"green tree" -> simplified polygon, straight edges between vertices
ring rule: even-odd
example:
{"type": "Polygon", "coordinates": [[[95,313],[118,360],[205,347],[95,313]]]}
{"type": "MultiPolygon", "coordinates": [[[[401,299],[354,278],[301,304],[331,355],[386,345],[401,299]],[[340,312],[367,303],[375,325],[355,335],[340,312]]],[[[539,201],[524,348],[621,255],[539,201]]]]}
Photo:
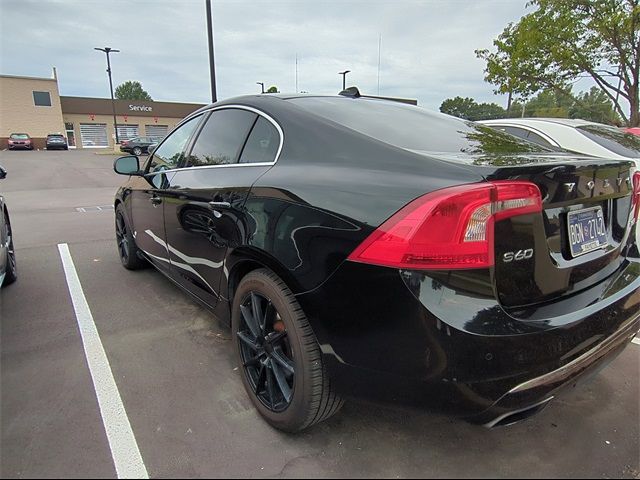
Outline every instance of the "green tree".
{"type": "Polygon", "coordinates": [[[126,81],[117,87],[115,91],[115,98],[123,100],[139,100],[152,101],[151,97],[142,87],[141,83],[137,81],[126,81]]]}
{"type": "Polygon", "coordinates": [[[479,104],[473,99],[468,97],[464,98],[458,96],[454,98],[444,100],[440,107],[440,112],[468,120],[473,121],[500,118],[504,118],[506,111],[501,107],[494,103],[483,103],[479,104]]]}
{"type": "Polygon", "coordinates": [[[536,96],[527,102],[525,106],[525,117],[541,117],[564,118],[568,118],[570,110],[575,105],[575,99],[569,90],[559,90],[547,89],[542,91],[536,96]]]}
{"type": "Polygon", "coordinates": [[[594,86],[587,92],[583,92],[578,95],[576,103],[570,108],[569,114],[570,118],[577,118],[605,124],[620,124],[622,121],[614,109],[611,101],[603,91],[594,86]]]}
{"type": "Polygon", "coordinates": [[[279,92],[276,86],[272,86],[265,92],[268,93],[279,93],[279,92]]]}
{"type": "Polygon", "coordinates": [[[535,11],[522,17],[518,23],[510,23],[493,43],[496,51],[476,50],[476,55],[486,61],[485,80],[497,86],[496,93],[515,94],[526,98],[544,89],[564,91],[568,83],[585,76],[591,77],[600,89],[612,103],[617,113],[631,126],[640,126],[639,95],[640,61],[640,0],[531,0],[528,5],[538,7],[535,11]],[[629,102],[629,111],[625,113],[622,100],[629,102]]]}

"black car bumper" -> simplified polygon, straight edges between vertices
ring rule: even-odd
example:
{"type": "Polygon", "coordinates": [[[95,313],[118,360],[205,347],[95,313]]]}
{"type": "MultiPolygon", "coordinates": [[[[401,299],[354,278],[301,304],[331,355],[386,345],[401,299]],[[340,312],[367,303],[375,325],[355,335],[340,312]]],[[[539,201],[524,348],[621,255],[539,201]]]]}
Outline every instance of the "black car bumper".
{"type": "Polygon", "coordinates": [[[508,423],[541,408],[565,386],[602,367],[624,348],[640,328],[640,264],[630,262],[625,269],[594,289],[600,300],[572,297],[540,310],[547,317],[538,319],[530,310],[527,318],[517,318],[488,297],[470,293],[456,281],[448,282],[416,272],[405,272],[349,262],[345,262],[331,278],[316,290],[297,296],[310,319],[334,383],[343,394],[426,407],[489,425],[508,423]]]}

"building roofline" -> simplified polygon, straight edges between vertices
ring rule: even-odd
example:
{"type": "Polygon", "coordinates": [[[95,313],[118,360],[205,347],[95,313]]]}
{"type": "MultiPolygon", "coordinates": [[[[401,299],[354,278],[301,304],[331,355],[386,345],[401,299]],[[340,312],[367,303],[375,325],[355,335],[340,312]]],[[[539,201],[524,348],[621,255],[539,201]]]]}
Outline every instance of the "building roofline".
{"type": "MultiPolygon", "coordinates": [[[[136,102],[149,103],[160,104],[183,105],[191,105],[201,107],[207,104],[196,102],[177,102],[173,101],[153,100],[143,100],[121,99],[114,98],[114,102],[136,102]]],[[[105,97],[88,97],[84,96],[64,95],[60,95],[61,100],[62,99],[87,100],[92,101],[106,101],[111,102],[111,98],[105,97]]]]}
{"type": "Polygon", "coordinates": [[[35,80],[48,81],[52,81],[57,83],[57,79],[54,77],[39,77],[29,76],[19,75],[1,74],[0,72],[0,78],[11,78],[20,79],[35,80]]]}

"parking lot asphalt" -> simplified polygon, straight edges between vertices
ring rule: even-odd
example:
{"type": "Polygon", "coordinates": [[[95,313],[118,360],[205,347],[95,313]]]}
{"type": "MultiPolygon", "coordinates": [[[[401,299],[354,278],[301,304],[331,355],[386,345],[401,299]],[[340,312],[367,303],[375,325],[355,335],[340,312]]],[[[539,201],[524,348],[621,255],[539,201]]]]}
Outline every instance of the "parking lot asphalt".
{"type": "Polygon", "coordinates": [[[10,208],[19,270],[18,282],[0,291],[0,473],[3,478],[57,477],[116,477],[116,472],[57,245],[67,244],[149,477],[521,477],[640,478],[640,345],[632,344],[595,378],[560,397],[538,415],[518,425],[490,430],[424,411],[351,401],[332,419],[295,436],[273,430],[259,418],[245,394],[232,355],[229,333],[215,318],[153,269],[131,272],[122,268],[117,257],[113,229],[113,210],[84,208],[111,205],[116,188],[124,178],[112,173],[112,156],[97,155],[92,151],[44,152],[0,152],[0,161],[10,173],[0,186],[10,208]]]}

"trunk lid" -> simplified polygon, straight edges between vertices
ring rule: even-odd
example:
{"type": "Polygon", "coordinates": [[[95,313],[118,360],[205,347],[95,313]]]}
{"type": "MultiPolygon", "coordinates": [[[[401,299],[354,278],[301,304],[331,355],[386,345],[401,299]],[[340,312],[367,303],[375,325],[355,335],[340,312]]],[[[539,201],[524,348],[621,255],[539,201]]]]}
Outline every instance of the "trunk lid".
{"type": "Polygon", "coordinates": [[[504,307],[521,307],[549,301],[587,289],[603,281],[624,266],[628,252],[635,242],[632,207],[634,162],[630,161],[610,160],[560,154],[531,154],[518,156],[449,156],[449,160],[464,163],[479,171],[487,180],[521,180],[533,182],[540,188],[543,201],[543,213],[515,217],[497,222],[495,226],[495,270],[494,285],[498,299],[504,307]]]}

